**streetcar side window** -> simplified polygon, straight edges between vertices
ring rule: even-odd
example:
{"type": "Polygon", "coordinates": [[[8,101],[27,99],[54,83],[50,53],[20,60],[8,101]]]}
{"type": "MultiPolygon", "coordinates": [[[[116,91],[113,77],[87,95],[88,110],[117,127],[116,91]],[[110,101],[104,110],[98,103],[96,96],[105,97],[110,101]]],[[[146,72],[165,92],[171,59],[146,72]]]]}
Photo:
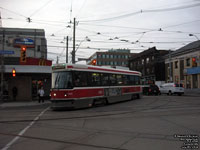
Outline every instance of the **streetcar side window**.
{"type": "Polygon", "coordinates": [[[136,85],[140,85],[140,77],[139,76],[135,76],[135,83],[136,85]]]}
{"type": "Polygon", "coordinates": [[[88,86],[87,77],[87,72],[81,72],[75,71],[73,75],[74,77],[74,85],[75,87],[79,87],[88,86]]]}
{"type": "Polygon", "coordinates": [[[113,87],[113,85],[117,85],[117,83],[116,74],[110,74],[110,83],[113,87]]]}
{"type": "Polygon", "coordinates": [[[135,85],[135,77],[133,75],[129,75],[128,77],[129,83],[129,85],[135,85]]]}
{"type": "Polygon", "coordinates": [[[123,84],[124,85],[129,85],[129,80],[128,75],[124,75],[122,76],[123,80],[122,78],[123,84]]]}
{"type": "Polygon", "coordinates": [[[103,73],[101,75],[101,85],[104,86],[109,86],[109,74],[103,73]]]}
{"type": "Polygon", "coordinates": [[[116,74],[117,81],[117,85],[124,85],[124,83],[123,76],[118,74],[117,76],[116,74]]]}
{"type": "Polygon", "coordinates": [[[100,86],[101,84],[101,74],[99,73],[89,73],[88,77],[89,77],[88,83],[90,84],[88,85],[95,86],[100,86]]]}

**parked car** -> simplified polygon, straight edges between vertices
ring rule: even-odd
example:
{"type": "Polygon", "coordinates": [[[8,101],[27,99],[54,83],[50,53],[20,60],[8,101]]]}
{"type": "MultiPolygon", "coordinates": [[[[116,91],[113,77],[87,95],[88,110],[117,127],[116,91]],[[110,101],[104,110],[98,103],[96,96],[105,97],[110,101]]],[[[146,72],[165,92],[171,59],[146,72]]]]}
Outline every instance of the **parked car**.
{"type": "Polygon", "coordinates": [[[160,95],[160,91],[158,86],[154,84],[149,84],[151,85],[147,85],[143,87],[143,94],[148,95],[160,95]]]}
{"type": "Polygon", "coordinates": [[[160,90],[161,94],[167,94],[169,95],[178,94],[180,97],[183,93],[184,95],[184,89],[183,84],[170,83],[166,83],[160,86],[160,90]]]}

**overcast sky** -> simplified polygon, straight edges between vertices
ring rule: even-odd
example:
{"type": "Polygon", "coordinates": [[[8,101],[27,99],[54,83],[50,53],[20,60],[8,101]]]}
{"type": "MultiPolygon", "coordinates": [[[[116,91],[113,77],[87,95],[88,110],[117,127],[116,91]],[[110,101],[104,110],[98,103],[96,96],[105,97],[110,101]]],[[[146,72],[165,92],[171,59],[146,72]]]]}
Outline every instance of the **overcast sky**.
{"type": "MultiPolygon", "coordinates": [[[[76,53],[76,58],[87,58],[97,51],[103,51],[111,49],[121,49],[126,48],[131,49],[131,52],[136,53],[140,52],[154,46],[160,50],[175,50],[180,48],[187,44],[197,40],[200,36],[200,0],[0,0],[0,9],[3,27],[26,28],[36,28],[45,29],[48,47],[48,59],[55,61],[58,55],[60,63],[65,62],[66,40],[64,39],[66,36],[70,36],[69,47],[69,53],[73,50],[72,49],[73,24],[70,24],[70,19],[72,23],[74,18],[76,18],[76,43],[79,47],[76,53]],[[26,18],[30,18],[32,22],[28,23],[26,18]],[[189,34],[193,34],[195,36],[189,36],[189,34]]],[[[69,58],[71,61],[71,55],[69,54],[69,58]]]]}

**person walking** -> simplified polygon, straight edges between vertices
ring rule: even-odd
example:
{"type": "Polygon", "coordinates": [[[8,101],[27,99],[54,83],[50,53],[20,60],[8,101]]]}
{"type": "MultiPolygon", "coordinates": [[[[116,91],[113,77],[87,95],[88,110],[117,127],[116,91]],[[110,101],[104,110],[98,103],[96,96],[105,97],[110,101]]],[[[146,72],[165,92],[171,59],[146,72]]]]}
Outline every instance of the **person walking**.
{"type": "Polygon", "coordinates": [[[40,102],[44,103],[44,90],[42,86],[38,91],[39,101],[38,99],[39,104],[40,102]]]}

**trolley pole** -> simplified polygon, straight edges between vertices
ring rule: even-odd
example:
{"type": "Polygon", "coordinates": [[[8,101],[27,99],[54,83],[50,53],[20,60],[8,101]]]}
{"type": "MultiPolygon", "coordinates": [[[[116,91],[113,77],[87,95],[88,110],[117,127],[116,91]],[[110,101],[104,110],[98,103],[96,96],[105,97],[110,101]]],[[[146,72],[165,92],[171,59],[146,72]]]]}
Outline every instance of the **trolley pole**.
{"type": "MultiPolygon", "coordinates": [[[[4,75],[4,55],[2,52],[1,57],[1,92],[0,95],[2,101],[3,99],[3,89],[4,75]]],[[[5,35],[4,30],[1,32],[3,32],[3,36],[2,47],[2,51],[4,51],[5,35]]]]}
{"type": "Polygon", "coordinates": [[[74,22],[73,33],[73,44],[72,57],[72,64],[75,64],[75,36],[76,22],[76,18],[74,18],[74,22]]]}
{"type": "Polygon", "coordinates": [[[68,35],[66,38],[66,63],[68,63],[68,35]]]}

